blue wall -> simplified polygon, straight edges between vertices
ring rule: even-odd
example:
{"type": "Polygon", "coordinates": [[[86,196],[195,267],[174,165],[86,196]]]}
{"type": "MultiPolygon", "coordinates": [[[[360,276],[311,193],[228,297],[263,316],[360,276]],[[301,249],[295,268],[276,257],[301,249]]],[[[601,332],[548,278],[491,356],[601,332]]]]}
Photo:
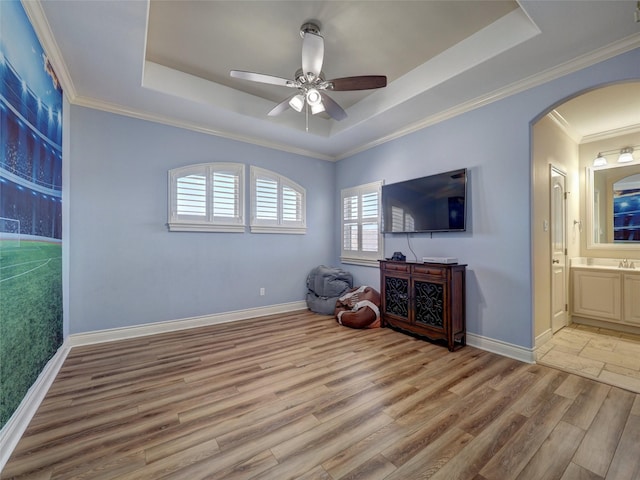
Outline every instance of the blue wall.
{"type": "MultiPolygon", "coordinates": [[[[340,208],[338,200],[341,189],[382,179],[388,183],[462,167],[470,169],[468,232],[455,234],[413,235],[409,239],[417,258],[427,255],[456,257],[468,265],[467,288],[467,325],[470,333],[527,348],[533,346],[531,243],[531,194],[530,123],[549,107],[581,91],[610,82],[640,77],[640,53],[639,49],[402,137],[336,163],[327,162],[75,106],[71,107],[70,184],[69,333],[76,333],[232,311],[304,300],[306,274],[317,264],[337,264],[340,251],[340,208]],[[260,166],[284,174],[308,190],[308,235],[179,233],[167,231],[167,170],[178,166],[213,161],[231,161],[260,166]],[[267,296],[259,297],[259,287],[267,288],[267,296]]],[[[354,274],[356,284],[380,285],[377,268],[343,265],[354,274]]],[[[386,236],[385,255],[400,250],[413,259],[406,235],[386,236]]]]}
{"type": "MultiPolygon", "coordinates": [[[[306,292],[306,275],[317,264],[331,264],[336,257],[332,231],[335,196],[334,164],[252,145],[80,107],[71,107],[70,239],[69,330],[70,334],[254,308],[303,300],[306,292]],[[216,161],[240,162],[248,166],[256,165],[285,175],[307,189],[307,235],[233,233],[205,233],[167,232],[167,171],[178,166],[216,161]],[[266,287],[266,296],[259,296],[259,287],[266,287]]],[[[249,217],[249,195],[247,190],[245,216],[249,217]]]]}
{"type": "MultiPolygon", "coordinates": [[[[337,163],[337,190],[381,179],[388,183],[464,167],[469,169],[468,194],[470,198],[466,233],[441,233],[385,236],[385,256],[389,257],[395,251],[403,251],[409,260],[415,259],[410,246],[419,260],[424,256],[452,256],[467,264],[467,331],[473,334],[528,348],[533,346],[531,239],[531,166],[530,125],[539,115],[564,99],[586,89],[607,83],[640,77],[640,48],[636,50],[469,112],[351,157],[337,163]]],[[[379,274],[376,269],[350,266],[358,284],[379,285],[379,274]]]]}

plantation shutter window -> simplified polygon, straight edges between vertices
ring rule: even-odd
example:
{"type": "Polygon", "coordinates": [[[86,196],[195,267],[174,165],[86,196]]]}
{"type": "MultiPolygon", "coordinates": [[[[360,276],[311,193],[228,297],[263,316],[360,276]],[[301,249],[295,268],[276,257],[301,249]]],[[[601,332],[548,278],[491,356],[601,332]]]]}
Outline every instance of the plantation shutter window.
{"type": "Polygon", "coordinates": [[[302,215],[302,193],[286,185],[283,185],[283,209],[282,214],[283,218],[283,222],[300,222],[302,215]]]}
{"type": "Polygon", "coordinates": [[[201,175],[193,174],[177,178],[177,214],[180,216],[193,216],[202,218],[206,217],[206,175],[201,175]]]}
{"type": "Polygon", "coordinates": [[[210,163],[186,166],[169,171],[169,203],[168,226],[170,231],[242,232],[245,228],[244,217],[244,165],[235,163],[210,163]]]}
{"type": "Polygon", "coordinates": [[[265,178],[256,178],[255,189],[256,189],[255,202],[255,219],[262,220],[277,222],[278,218],[278,184],[276,180],[265,178]]]}
{"type": "Polygon", "coordinates": [[[236,218],[240,215],[239,208],[241,203],[240,194],[240,179],[238,175],[231,172],[213,171],[213,186],[212,190],[213,202],[213,214],[214,218],[236,218]]]}
{"type": "Polygon", "coordinates": [[[251,167],[251,231],[255,233],[283,233],[302,234],[306,233],[306,190],[295,182],[277,173],[256,167],[251,167]]]}
{"type": "Polygon", "coordinates": [[[351,195],[343,198],[343,252],[358,252],[359,239],[358,232],[358,195],[351,195]]]}
{"type": "Polygon", "coordinates": [[[351,263],[367,265],[377,265],[377,260],[382,258],[383,246],[382,236],[380,232],[380,203],[382,181],[343,190],[341,195],[342,213],[342,239],[341,260],[345,263],[351,263]]]}

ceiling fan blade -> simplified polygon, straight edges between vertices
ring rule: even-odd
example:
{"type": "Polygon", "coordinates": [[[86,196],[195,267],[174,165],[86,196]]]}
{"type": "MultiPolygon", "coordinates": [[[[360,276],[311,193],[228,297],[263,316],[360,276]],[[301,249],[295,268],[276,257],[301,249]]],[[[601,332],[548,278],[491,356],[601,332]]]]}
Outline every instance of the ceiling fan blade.
{"type": "Polygon", "coordinates": [[[280,86],[293,87],[297,87],[298,85],[295,81],[283,78],[270,75],[251,72],[235,70],[230,71],[230,76],[236,78],[257,82],[262,83],[271,84],[280,86]]]}
{"type": "Polygon", "coordinates": [[[343,108],[334,101],[333,99],[323,92],[320,92],[325,110],[332,118],[339,121],[345,119],[347,115],[343,108]]]}
{"type": "Polygon", "coordinates": [[[324,49],[324,38],[321,36],[308,31],[304,33],[302,52],[302,65],[303,73],[306,77],[308,81],[312,81],[319,76],[323,65],[324,49]]]}
{"type": "Polygon", "coordinates": [[[329,85],[328,89],[335,91],[348,91],[359,90],[374,89],[386,87],[387,83],[387,77],[380,75],[370,75],[366,76],[359,76],[339,78],[326,81],[329,85]]]}
{"type": "Polygon", "coordinates": [[[297,95],[293,95],[293,96],[288,97],[284,100],[275,106],[272,110],[268,112],[268,116],[276,116],[282,113],[287,110],[290,106],[290,102],[292,98],[296,96],[297,95]]]}

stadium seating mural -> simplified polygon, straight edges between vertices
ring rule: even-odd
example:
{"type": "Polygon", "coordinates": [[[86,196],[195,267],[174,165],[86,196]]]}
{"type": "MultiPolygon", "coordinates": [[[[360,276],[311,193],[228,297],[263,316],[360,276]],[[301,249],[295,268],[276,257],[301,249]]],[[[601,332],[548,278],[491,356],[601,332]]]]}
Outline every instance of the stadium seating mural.
{"type": "Polygon", "coordinates": [[[62,343],[62,262],[61,258],[62,216],[62,89],[19,0],[2,0],[0,5],[0,127],[2,132],[0,146],[0,332],[0,428],[7,424],[29,390],[62,343]]]}

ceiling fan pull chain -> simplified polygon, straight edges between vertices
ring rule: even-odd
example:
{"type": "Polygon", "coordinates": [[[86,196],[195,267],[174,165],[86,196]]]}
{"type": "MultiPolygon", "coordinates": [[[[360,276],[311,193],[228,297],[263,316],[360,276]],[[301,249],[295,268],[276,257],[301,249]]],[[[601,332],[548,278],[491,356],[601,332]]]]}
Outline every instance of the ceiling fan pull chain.
{"type": "Polygon", "coordinates": [[[308,102],[305,101],[305,108],[306,126],[306,132],[310,131],[309,130],[309,107],[308,102]]]}

